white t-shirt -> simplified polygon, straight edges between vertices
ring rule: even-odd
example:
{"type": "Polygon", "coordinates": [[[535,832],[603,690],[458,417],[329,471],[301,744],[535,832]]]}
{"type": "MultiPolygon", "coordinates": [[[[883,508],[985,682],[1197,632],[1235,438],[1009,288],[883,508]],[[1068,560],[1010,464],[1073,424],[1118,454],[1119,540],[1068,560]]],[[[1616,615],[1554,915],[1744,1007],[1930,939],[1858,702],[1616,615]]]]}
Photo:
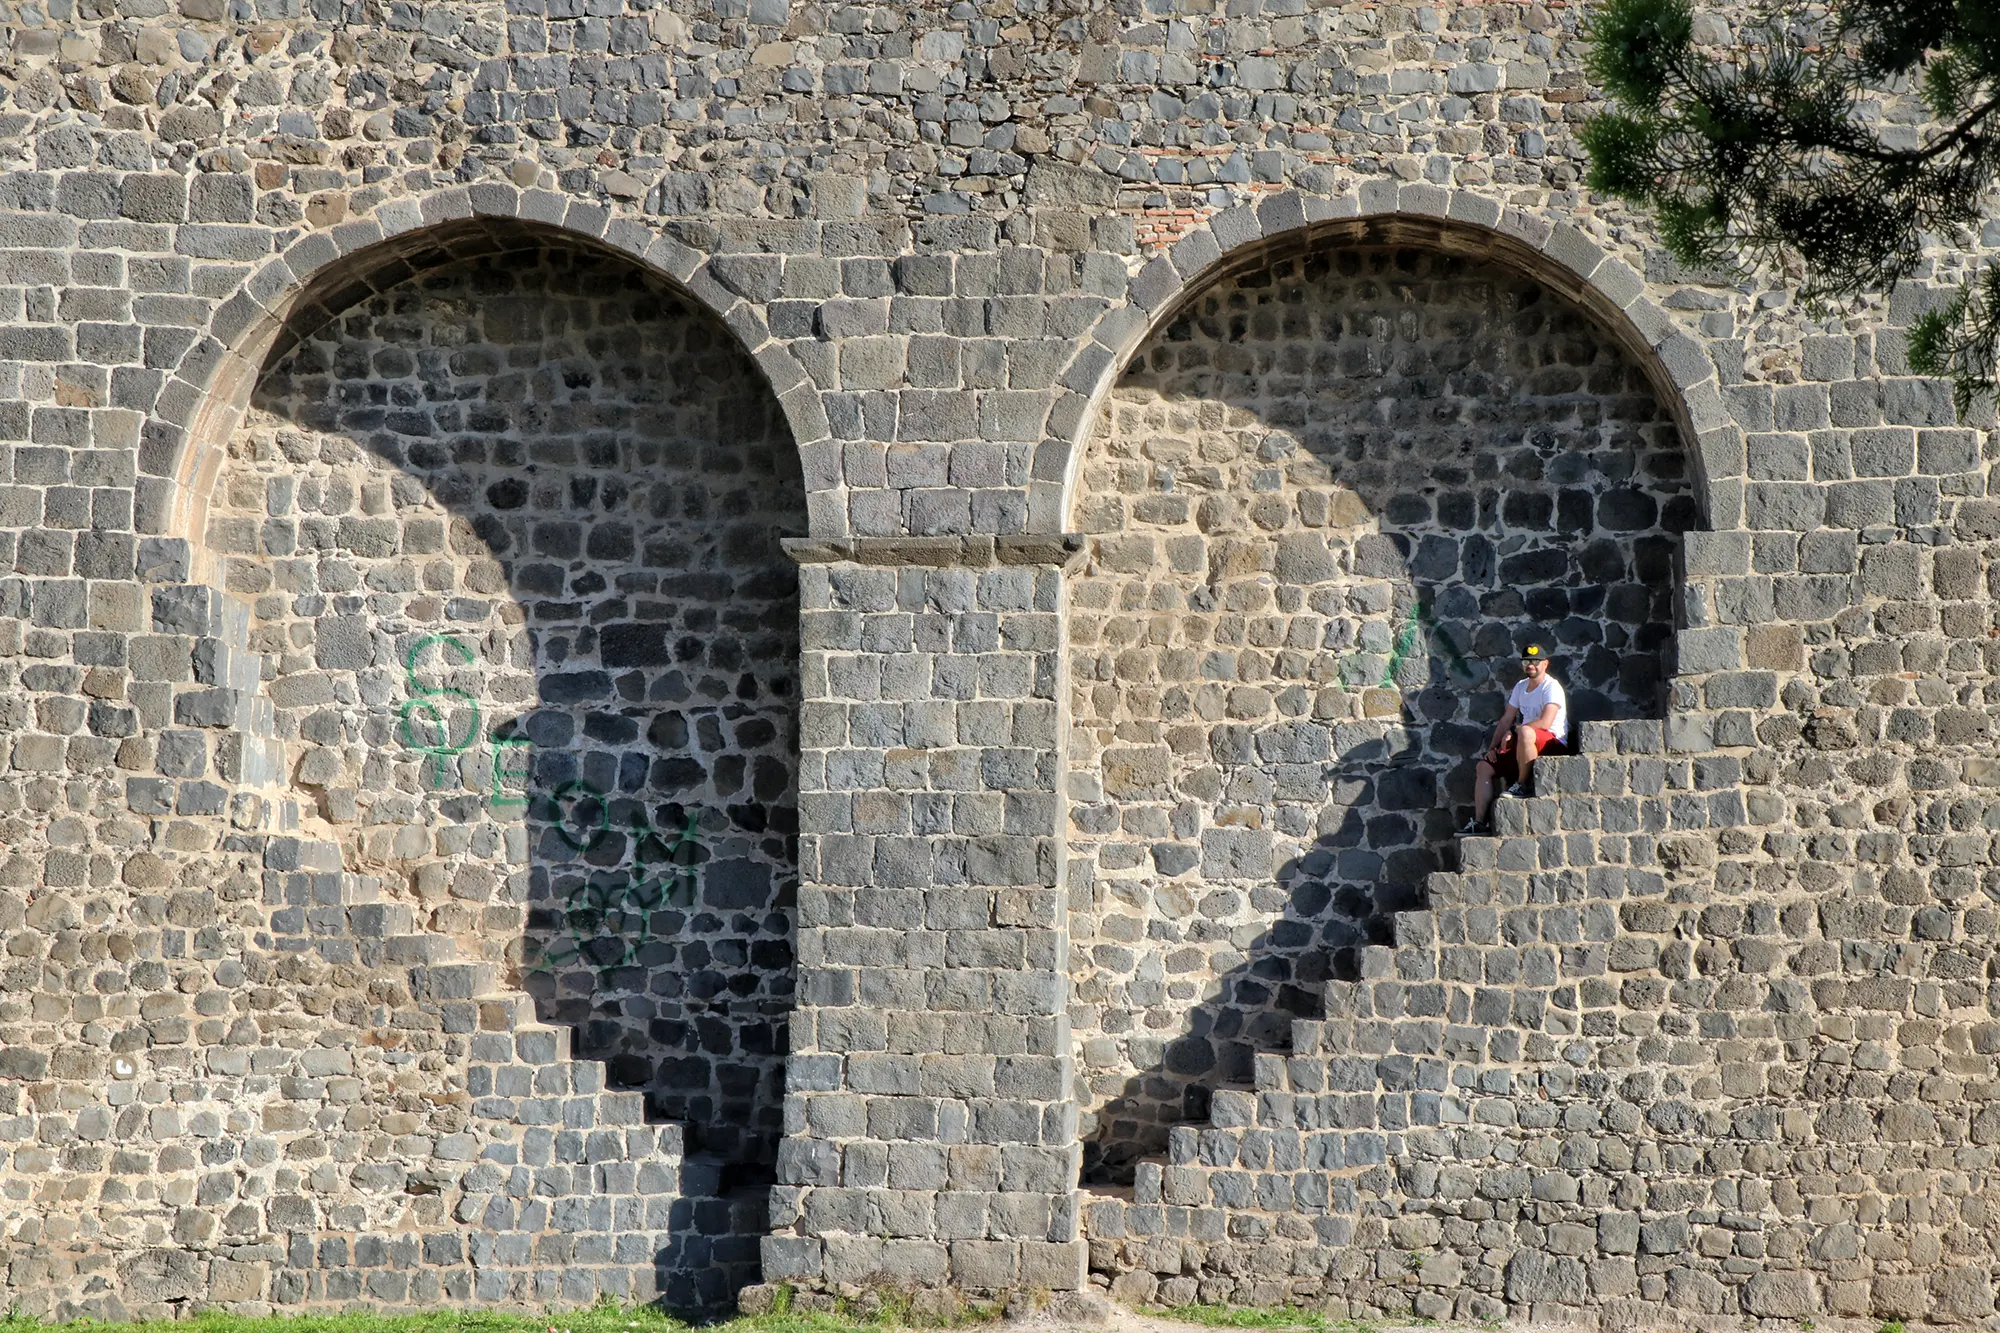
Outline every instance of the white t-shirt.
{"type": "Polygon", "coordinates": [[[1566,697],[1562,684],[1551,675],[1545,675],[1540,687],[1530,690],[1526,679],[1517,682],[1508,698],[1509,706],[1517,709],[1522,724],[1534,726],[1546,706],[1552,703],[1557,707],[1553,723],[1548,729],[1558,741],[1567,742],[1567,720],[1566,697]]]}

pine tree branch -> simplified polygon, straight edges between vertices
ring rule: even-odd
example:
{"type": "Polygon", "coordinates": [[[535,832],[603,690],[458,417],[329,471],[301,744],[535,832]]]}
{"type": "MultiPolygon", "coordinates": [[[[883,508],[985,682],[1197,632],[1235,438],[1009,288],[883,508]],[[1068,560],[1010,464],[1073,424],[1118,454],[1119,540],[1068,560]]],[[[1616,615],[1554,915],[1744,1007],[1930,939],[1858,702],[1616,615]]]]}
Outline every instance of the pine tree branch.
{"type": "MultiPolygon", "coordinates": [[[[1800,296],[1812,305],[1892,288],[1920,268],[1929,235],[1963,236],[1981,218],[1983,197],[2000,175],[2000,8],[1970,0],[1835,0],[1830,33],[1825,10],[1788,0],[1746,40],[1756,55],[1716,59],[1694,47],[1692,0],[1606,0],[1591,24],[1591,72],[1620,96],[1624,109],[1593,120],[1583,131],[1592,186],[1656,209],[1667,247],[1686,262],[1802,262],[1800,296]],[[1916,148],[1891,148],[1859,112],[1862,96],[1902,96],[1914,76],[1935,131],[1916,148]]],[[[1912,367],[1950,379],[1961,416],[2000,379],[2000,265],[1991,265],[1947,306],[1926,315],[1912,331],[1912,367]]]]}

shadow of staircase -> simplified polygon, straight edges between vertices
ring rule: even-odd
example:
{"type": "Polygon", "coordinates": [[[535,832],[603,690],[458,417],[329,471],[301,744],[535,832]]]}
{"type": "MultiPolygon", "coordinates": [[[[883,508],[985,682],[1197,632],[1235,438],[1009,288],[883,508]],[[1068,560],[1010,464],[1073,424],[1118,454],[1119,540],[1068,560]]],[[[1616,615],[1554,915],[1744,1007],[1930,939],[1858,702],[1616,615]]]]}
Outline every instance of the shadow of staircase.
{"type": "MultiPolygon", "coordinates": [[[[1632,909],[1666,899],[1667,883],[1656,856],[1656,835],[1693,820],[1676,802],[1735,799],[1734,823],[1745,821],[1735,792],[1695,793],[1692,758],[1668,753],[1661,721],[1581,723],[1579,754],[1538,762],[1536,796],[1497,804],[1494,836],[1459,838],[1456,870],[1428,876],[1425,909],[1394,914],[1394,942],[1359,949],[1359,979],[1326,983],[1325,1018],[1292,1022],[1290,1048],[1256,1055],[1251,1085],[1215,1089],[1207,1122],[1172,1128],[1167,1153],[1138,1161],[1132,1186],[1084,1186],[1082,1214],[1093,1267],[1123,1299],[1159,1304],[1344,1302],[1350,1312],[1489,1319],[1534,1302],[1533,1283],[1515,1280],[1515,1264],[1472,1283],[1458,1254],[1437,1245],[1438,1223],[1464,1182],[1439,1182],[1454,1167],[1453,1130],[1487,1130],[1500,1138],[1538,1128],[1529,1122],[1575,1098],[1608,1100],[1614,1077],[1596,1069],[1590,1038],[1604,1036],[1616,990],[1611,970],[1656,963],[1669,942],[1673,914],[1632,909]]],[[[1702,813],[1703,823],[1728,821],[1727,810],[1702,813]]]]}
{"type": "MultiPolygon", "coordinates": [[[[334,842],[245,832],[225,839],[224,858],[260,854],[265,931],[256,932],[252,950],[289,989],[321,997],[307,1003],[309,1042],[291,1013],[270,1013],[261,1046],[243,1055],[219,1053],[211,1061],[227,1074],[277,1074],[276,1125],[305,1132],[343,1125],[346,1108],[373,1102],[398,1132],[377,1138],[339,1186],[320,1189],[306,1172],[294,1192],[271,1198],[255,1251],[271,1264],[269,1299],[278,1306],[480,1304],[583,1307],[602,1299],[652,1303],[698,1318],[732,1310],[737,1290],[758,1281],[769,1186],[735,1183],[729,1163],[686,1154],[681,1125],[648,1121],[645,1092],[608,1089],[603,1063],[572,1057],[573,1030],[539,1021],[531,997],[507,984],[497,962],[465,959],[451,937],[419,929],[413,905],[384,897],[376,877],[348,872],[334,842]]],[[[284,766],[244,605],[205,584],[167,584],[153,589],[153,629],[188,641],[195,670],[173,699],[178,724],[228,731],[216,782],[134,779],[135,808],[232,815],[280,780],[284,766]]],[[[324,1151],[307,1142],[301,1161],[324,1151]]]]}
{"type": "Polygon", "coordinates": [[[681,1126],[646,1121],[646,1093],[608,1089],[602,1063],[571,1057],[572,1030],[538,1021],[531,998],[504,985],[497,963],[463,959],[451,938],[416,930],[412,906],[382,899],[377,879],[344,871],[334,843],[274,837],[265,846],[265,896],[272,932],[262,944],[276,955],[346,969],[372,995],[386,997],[361,1032],[361,1050],[324,1062],[329,1069],[376,1062],[395,1070],[403,1033],[428,1032],[465,1063],[445,1073],[443,1099],[458,1103],[460,1129],[417,1144],[396,1143],[381,1169],[410,1196],[401,1225],[362,1236],[344,1229],[305,1226],[289,1231],[273,1298],[282,1305],[357,1300],[579,1306],[599,1301],[656,1302],[675,1313],[707,1315],[730,1309],[738,1289],[758,1280],[758,1247],[767,1195],[754,1187],[725,1192],[726,1164],[685,1155],[681,1126]]]}

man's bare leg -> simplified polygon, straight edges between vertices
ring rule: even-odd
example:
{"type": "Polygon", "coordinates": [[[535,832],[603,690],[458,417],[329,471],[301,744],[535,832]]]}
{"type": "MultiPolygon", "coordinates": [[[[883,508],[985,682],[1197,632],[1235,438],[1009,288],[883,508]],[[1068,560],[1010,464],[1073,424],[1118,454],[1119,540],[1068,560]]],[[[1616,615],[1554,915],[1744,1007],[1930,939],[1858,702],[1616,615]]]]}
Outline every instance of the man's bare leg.
{"type": "Polygon", "coordinates": [[[1535,730],[1528,725],[1517,728],[1515,745],[1517,776],[1516,783],[1518,787],[1527,787],[1530,782],[1534,764],[1537,757],[1537,742],[1535,730]]]}
{"type": "Polygon", "coordinates": [[[1496,775],[1494,766],[1489,760],[1483,759],[1477,763],[1473,807],[1475,824],[1485,824],[1495,796],[1496,775]]]}

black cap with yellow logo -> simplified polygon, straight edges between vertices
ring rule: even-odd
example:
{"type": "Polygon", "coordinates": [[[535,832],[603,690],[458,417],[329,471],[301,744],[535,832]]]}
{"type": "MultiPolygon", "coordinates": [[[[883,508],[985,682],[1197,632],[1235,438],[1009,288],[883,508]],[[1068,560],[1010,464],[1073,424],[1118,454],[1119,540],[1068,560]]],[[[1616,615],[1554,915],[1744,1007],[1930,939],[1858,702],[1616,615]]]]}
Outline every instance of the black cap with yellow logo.
{"type": "Polygon", "coordinates": [[[1519,656],[1522,661],[1545,661],[1550,659],[1547,649],[1540,642],[1530,642],[1521,649],[1519,656]]]}

